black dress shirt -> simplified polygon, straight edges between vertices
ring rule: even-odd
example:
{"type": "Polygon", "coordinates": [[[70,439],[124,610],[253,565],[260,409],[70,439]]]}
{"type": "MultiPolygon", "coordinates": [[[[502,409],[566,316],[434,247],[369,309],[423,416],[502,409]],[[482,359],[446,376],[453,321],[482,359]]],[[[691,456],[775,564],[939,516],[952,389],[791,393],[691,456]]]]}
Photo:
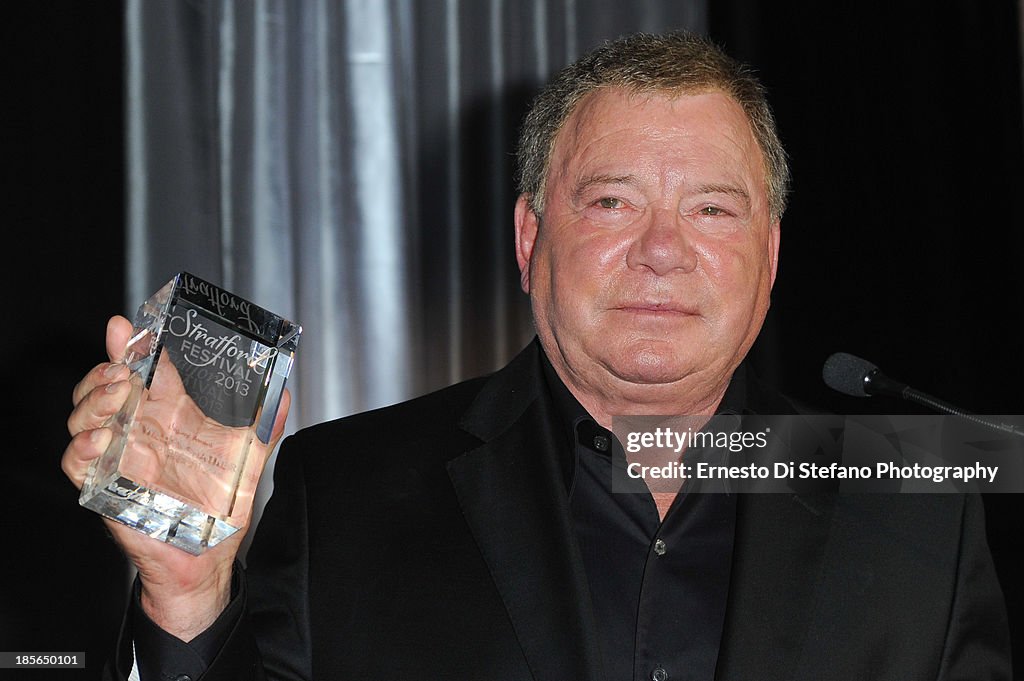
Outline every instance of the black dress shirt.
{"type": "Polygon", "coordinates": [[[244,580],[240,579],[239,567],[236,563],[231,585],[231,601],[215,622],[197,637],[186,643],[161,629],[145,614],[140,601],[140,582],[136,579],[132,594],[132,629],[137,665],[141,681],[192,681],[199,678],[216,656],[244,612],[244,580]]]}
{"type": "MultiPolygon", "coordinates": [[[[723,493],[698,493],[688,481],[674,500],[663,521],[644,480],[632,480],[632,489],[626,492],[630,481],[624,474],[625,458],[613,434],[595,422],[559,379],[545,358],[543,371],[557,411],[556,422],[564,425],[567,482],[574,531],[580,547],[591,595],[608,679],[710,681],[714,677],[727,601],[736,516],[736,496],[723,493]],[[613,468],[617,468],[618,481],[612,492],[613,468]]],[[[718,413],[738,413],[742,400],[742,377],[731,386],[718,413]]]]}

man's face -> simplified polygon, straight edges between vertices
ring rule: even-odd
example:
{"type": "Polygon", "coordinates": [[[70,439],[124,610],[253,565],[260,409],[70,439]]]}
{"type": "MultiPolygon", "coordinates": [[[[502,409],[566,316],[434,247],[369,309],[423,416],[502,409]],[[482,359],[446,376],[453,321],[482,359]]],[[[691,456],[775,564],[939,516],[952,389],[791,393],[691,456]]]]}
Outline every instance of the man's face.
{"type": "Polygon", "coordinates": [[[769,215],[763,158],[741,107],[720,91],[674,97],[632,94],[620,89],[603,89],[586,96],[556,137],[546,187],[546,204],[540,221],[521,196],[516,207],[516,244],[524,291],[530,293],[538,335],[552,363],[575,392],[624,399],[638,409],[674,394],[720,396],[736,367],[748,351],[762,325],[776,271],[780,224],[769,215]]]}

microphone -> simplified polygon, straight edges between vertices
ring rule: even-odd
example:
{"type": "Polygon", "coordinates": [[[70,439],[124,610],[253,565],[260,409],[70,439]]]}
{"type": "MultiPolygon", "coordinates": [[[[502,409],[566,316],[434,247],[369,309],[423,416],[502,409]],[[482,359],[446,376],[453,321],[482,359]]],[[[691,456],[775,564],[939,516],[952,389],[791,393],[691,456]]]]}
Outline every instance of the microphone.
{"type": "Polygon", "coordinates": [[[906,393],[910,388],[907,384],[893,380],[881,373],[877,366],[859,357],[846,353],[838,352],[831,355],[825,362],[822,372],[823,381],[831,388],[848,396],[865,397],[875,395],[886,395],[909,399],[906,393]]]}
{"type": "Polygon", "coordinates": [[[979,417],[970,412],[915,389],[904,383],[890,378],[881,372],[877,366],[866,360],[847,353],[839,352],[831,355],[823,365],[822,378],[829,387],[844,394],[857,397],[866,397],[876,395],[885,395],[901,398],[921,405],[940,413],[958,416],[984,426],[1023,437],[1024,432],[1011,425],[993,422],[979,417]]]}

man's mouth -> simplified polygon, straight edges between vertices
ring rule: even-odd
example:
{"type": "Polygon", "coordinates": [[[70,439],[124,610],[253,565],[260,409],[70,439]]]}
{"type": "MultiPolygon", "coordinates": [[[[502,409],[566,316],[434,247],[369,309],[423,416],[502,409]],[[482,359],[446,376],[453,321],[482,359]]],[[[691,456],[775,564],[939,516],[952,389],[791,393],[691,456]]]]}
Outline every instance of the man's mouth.
{"type": "Polygon", "coordinates": [[[669,301],[664,302],[656,301],[640,301],[636,302],[627,302],[613,306],[614,310],[643,315],[672,317],[679,316],[695,316],[699,314],[696,308],[692,306],[669,301]]]}

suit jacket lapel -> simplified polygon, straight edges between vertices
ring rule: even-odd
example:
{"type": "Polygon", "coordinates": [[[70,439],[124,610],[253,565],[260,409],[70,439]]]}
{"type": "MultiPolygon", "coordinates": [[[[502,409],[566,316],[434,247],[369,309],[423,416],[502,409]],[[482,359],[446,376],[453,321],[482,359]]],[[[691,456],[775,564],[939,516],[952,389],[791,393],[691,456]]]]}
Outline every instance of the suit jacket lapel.
{"type": "Polygon", "coordinates": [[[587,636],[593,629],[593,617],[586,580],[571,526],[566,490],[559,462],[547,393],[543,384],[536,344],[532,345],[505,369],[490,380],[462,421],[463,428],[483,440],[484,444],[450,461],[447,468],[464,514],[504,602],[535,679],[600,678],[598,652],[587,636]]]}
{"type": "MultiPolygon", "coordinates": [[[[716,678],[733,680],[750,679],[792,679],[797,672],[819,588],[836,498],[834,491],[821,491],[820,487],[807,493],[761,493],[739,494],[737,501],[737,523],[729,594],[716,678]]],[[[765,386],[745,367],[741,367],[747,413],[766,415],[794,414],[797,410],[793,404],[765,386]]]]}
{"type": "Polygon", "coordinates": [[[804,495],[776,494],[743,494],[738,497],[736,538],[731,583],[716,678],[735,680],[745,679],[794,678],[804,645],[819,585],[835,497],[829,494],[804,495]]]}

